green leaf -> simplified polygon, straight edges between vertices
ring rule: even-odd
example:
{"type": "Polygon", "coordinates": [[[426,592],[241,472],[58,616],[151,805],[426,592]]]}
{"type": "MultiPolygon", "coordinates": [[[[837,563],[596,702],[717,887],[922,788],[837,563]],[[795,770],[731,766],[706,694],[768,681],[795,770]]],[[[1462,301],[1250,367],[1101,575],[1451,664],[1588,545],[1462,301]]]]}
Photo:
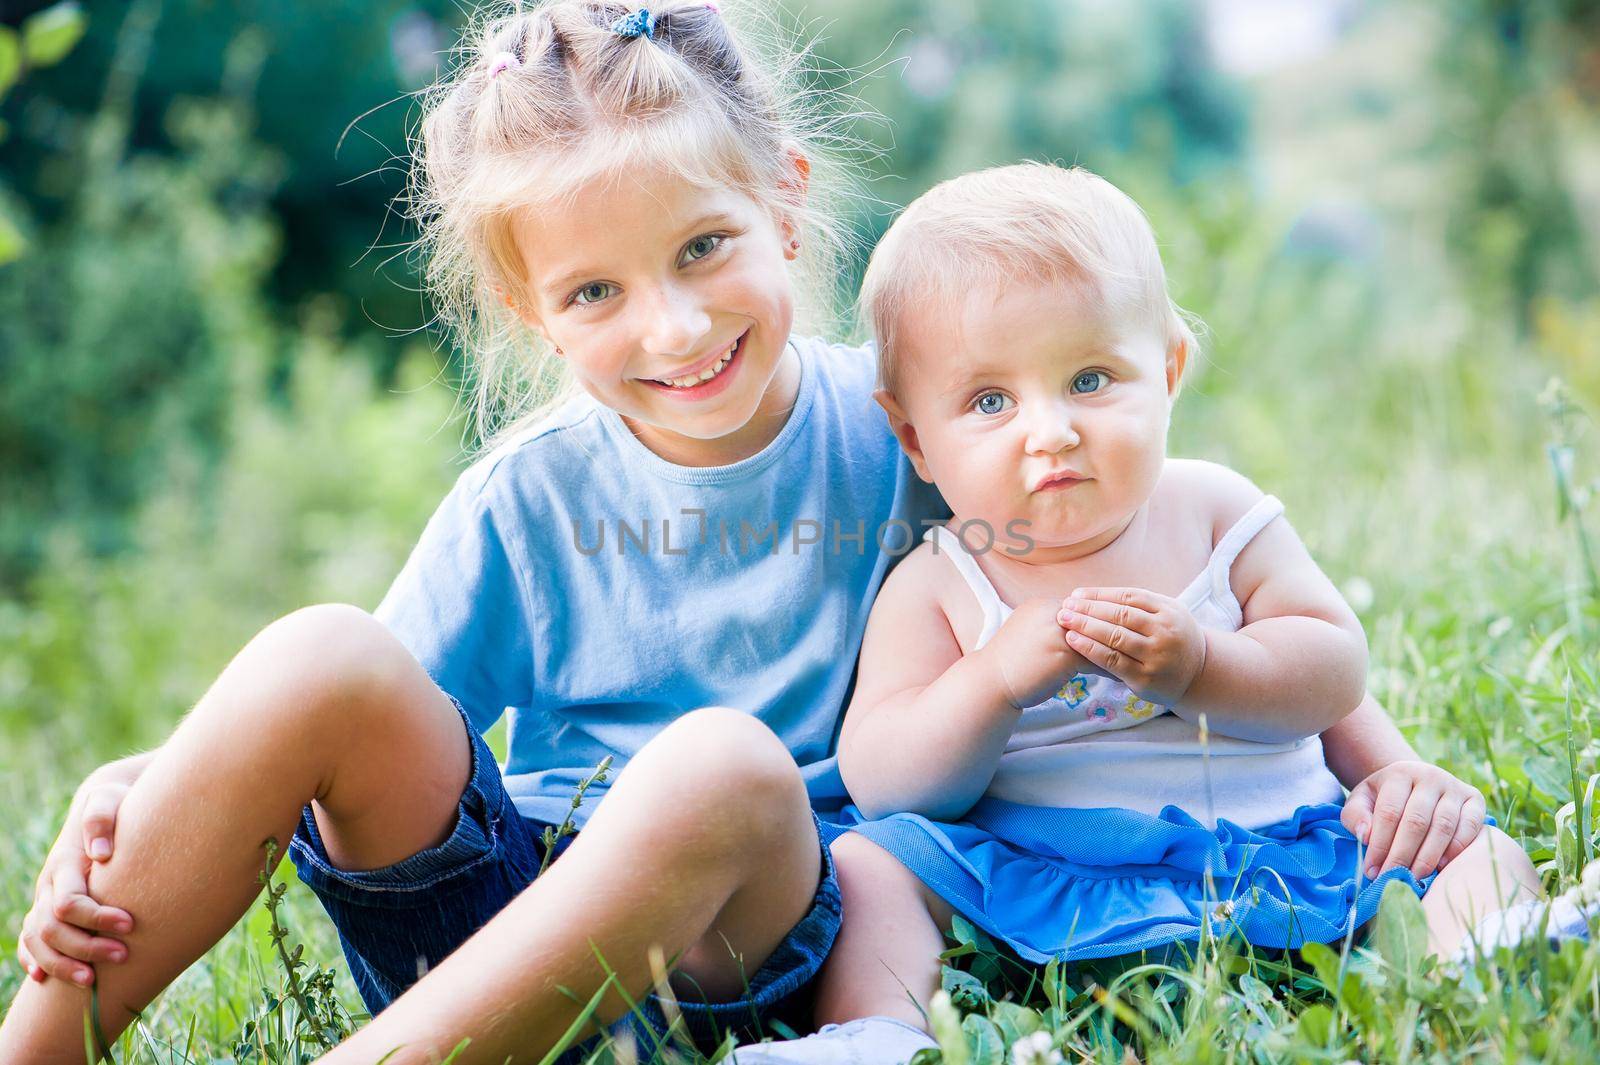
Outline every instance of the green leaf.
{"type": "Polygon", "coordinates": [[[1298,1020],[1298,1030],[1312,1046],[1323,1047],[1328,1045],[1333,1034],[1335,1017],[1331,1008],[1325,1004],[1318,1003],[1303,1011],[1298,1020]]]}
{"type": "Polygon", "coordinates": [[[1065,989],[1061,979],[1061,966],[1058,958],[1052,958],[1045,966],[1042,979],[1043,983],[1043,992],[1049,1005],[1054,1008],[1061,1008],[1063,1004],[1061,1000],[1065,989]]]}
{"type": "Polygon", "coordinates": [[[63,59],[77,44],[86,31],[86,20],[78,3],[73,0],[64,0],[26,19],[22,27],[22,48],[29,64],[36,67],[51,66],[63,59]]]}
{"type": "Polygon", "coordinates": [[[1006,1045],[1014,1044],[1017,1040],[1038,1030],[1042,1025],[1042,1020],[1037,1012],[1013,1002],[999,1002],[994,1004],[991,1013],[991,1018],[999,1029],[1006,1045]]]}
{"type": "Polygon", "coordinates": [[[0,266],[19,258],[28,245],[20,231],[5,214],[4,210],[0,208],[0,266]]]}
{"type": "Polygon", "coordinates": [[[976,946],[978,938],[978,932],[971,923],[959,914],[954,914],[952,924],[952,932],[959,944],[976,946]]]}
{"type": "Polygon", "coordinates": [[[978,1014],[970,1014],[964,1020],[962,1025],[971,1057],[972,1065],[1003,1065],[1004,1060],[1005,1044],[997,1027],[986,1018],[978,1014]]]}
{"type": "Polygon", "coordinates": [[[6,26],[0,26],[0,99],[3,99],[6,93],[16,82],[20,74],[21,66],[21,48],[15,31],[6,26]]]}
{"type": "Polygon", "coordinates": [[[1397,972],[1410,976],[1417,975],[1428,949],[1427,920],[1419,898],[1409,886],[1396,879],[1385,887],[1374,923],[1370,941],[1384,961],[1397,972]]]}
{"type": "Polygon", "coordinates": [[[984,1008],[989,1001],[989,995],[983,982],[971,974],[948,967],[943,968],[941,981],[943,989],[950,995],[952,1002],[957,1008],[970,1011],[984,1008]]]}
{"type": "Polygon", "coordinates": [[[1300,952],[1302,959],[1310,965],[1321,983],[1329,992],[1337,994],[1339,989],[1340,971],[1340,956],[1325,944],[1309,942],[1302,946],[1300,952]]]}

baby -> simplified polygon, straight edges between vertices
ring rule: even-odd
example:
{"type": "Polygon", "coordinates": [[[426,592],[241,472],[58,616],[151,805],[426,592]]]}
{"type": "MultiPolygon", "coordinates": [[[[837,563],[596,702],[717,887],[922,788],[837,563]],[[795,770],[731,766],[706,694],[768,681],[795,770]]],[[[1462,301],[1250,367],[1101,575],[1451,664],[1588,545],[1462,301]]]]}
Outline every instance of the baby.
{"type": "Polygon", "coordinates": [[[818,1016],[896,1018],[914,1026],[937,985],[940,930],[956,911],[1031,962],[1101,958],[1197,941],[1206,928],[1273,949],[1335,941],[1373,916],[1386,883],[1397,880],[1423,895],[1436,950],[1449,951],[1483,912],[1540,891],[1528,856],[1494,828],[1455,841],[1456,820],[1438,800],[1424,812],[1444,833],[1424,848],[1457,854],[1441,874],[1435,854],[1367,876],[1360,841],[1341,821],[1345,792],[1325,762],[1320,736],[1363,701],[1368,650],[1359,622],[1284,518],[1281,502],[1217,463],[1166,457],[1169,418],[1195,338],[1169,296],[1155,238],[1139,207],[1105,180],[1084,171],[1030,163],[967,175],[938,186],[907,209],[875,251],[861,295],[879,341],[880,401],[918,474],[938,487],[954,513],[890,574],[873,608],[840,744],[840,767],[860,820],[836,845],[849,916],[829,964],[818,1016]],[[876,913],[851,909],[851,878],[870,885],[853,894],[876,913]]]}

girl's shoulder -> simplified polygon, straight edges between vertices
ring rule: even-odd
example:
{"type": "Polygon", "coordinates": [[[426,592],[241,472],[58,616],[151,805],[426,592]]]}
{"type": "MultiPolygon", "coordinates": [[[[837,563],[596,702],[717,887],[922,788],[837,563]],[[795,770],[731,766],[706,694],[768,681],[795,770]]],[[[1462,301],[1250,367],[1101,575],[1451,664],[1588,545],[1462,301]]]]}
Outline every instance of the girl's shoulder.
{"type": "Polygon", "coordinates": [[[481,503],[513,497],[526,501],[531,489],[560,483],[564,468],[572,465],[572,474],[591,464],[604,435],[597,401],[580,391],[503,435],[492,447],[475,457],[459,475],[450,496],[481,503]]]}
{"type": "Polygon", "coordinates": [[[794,335],[790,340],[810,367],[817,372],[819,382],[834,391],[870,398],[876,386],[877,367],[875,346],[870,342],[863,344],[831,341],[823,337],[794,335]]]}
{"type": "Polygon", "coordinates": [[[1196,459],[1167,459],[1155,496],[1169,511],[1186,515],[1196,528],[1209,531],[1210,545],[1215,546],[1232,527],[1266,495],[1246,476],[1220,463],[1196,459]]]}

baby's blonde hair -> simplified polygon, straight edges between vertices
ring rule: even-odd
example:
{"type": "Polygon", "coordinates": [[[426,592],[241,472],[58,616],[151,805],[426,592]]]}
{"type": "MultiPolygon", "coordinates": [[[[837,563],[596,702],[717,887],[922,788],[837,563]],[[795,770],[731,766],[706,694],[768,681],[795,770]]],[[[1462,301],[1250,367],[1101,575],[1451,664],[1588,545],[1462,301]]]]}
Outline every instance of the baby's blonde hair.
{"type": "Polygon", "coordinates": [[[464,352],[477,434],[487,448],[574,390],[562,364],[504,299],[520,299],[529,282],[513,235],[518,212],[553,209],[585,182],[659,166],[700,185],[738,188],[768,209],[797,220],[805,234],[796,277],[797,320],[826,315],[847,245],[835,201],[854,186],[835,132],[847,116],[810,86],[798,84],[808,56],[752,3],[750,12],[734,15],[741,3],[668,2],[651,6],[650,32],[629,35],[611,28],[622,18],[643,18],[632,4],[575,0],[494,4],[478,12],[458,49],[454,68],[423,94],[423,116],[415,138],[406,207],[421,234],[415,248],[440,321],[464,352]],[[811,177],[802,203],[795,188],[794,149],[808,158],[811,177]]]}
{"type": "Polygon", "coordinates": [[[1162,262],[1152,228],[1138,204],[1110,183],[1087,170],[1032,162],[980,170],[939,183],[907,207],[874,249],[863,282],[859,302],[877,340],[879,386],[894,393],[903,354],[903,327],[908,315],[924,314],[931,307],[955,305],[972,293],[996,291],[1017,281],[1065,281],[1089,286],[1097,298],[1117,303],[1117,309],[1150,314],[1171,347],[1182,342],[1193,357],[1196,340],[1188,315],[1169,298],[1162,262]]]}

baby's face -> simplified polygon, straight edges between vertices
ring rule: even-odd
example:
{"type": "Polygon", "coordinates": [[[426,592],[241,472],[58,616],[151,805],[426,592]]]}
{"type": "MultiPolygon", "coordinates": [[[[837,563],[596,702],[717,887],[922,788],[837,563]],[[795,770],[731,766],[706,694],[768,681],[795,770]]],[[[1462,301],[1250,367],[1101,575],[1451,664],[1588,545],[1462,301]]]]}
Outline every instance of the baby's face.
{"type": "MultiPolygon", "coordinates": [[[[1151,494],[1162,469],[1171,401],[1186,353],[1172,349],[1150,314],[1112,312],[1098,295],[1070,282],[1022,282],[999,293],[981,293],[906,322],[897,400],[906,424],[896,426],[921,475],[935,483],[960,521],[987,521],[1003,547],[1009,522],[1026,520],[1026,534],[1052,556],[1085,554],[1112,540],[1151,494]]],[[[981,547],[981,535],[973,533],[968,542],[981,547]]]]}

